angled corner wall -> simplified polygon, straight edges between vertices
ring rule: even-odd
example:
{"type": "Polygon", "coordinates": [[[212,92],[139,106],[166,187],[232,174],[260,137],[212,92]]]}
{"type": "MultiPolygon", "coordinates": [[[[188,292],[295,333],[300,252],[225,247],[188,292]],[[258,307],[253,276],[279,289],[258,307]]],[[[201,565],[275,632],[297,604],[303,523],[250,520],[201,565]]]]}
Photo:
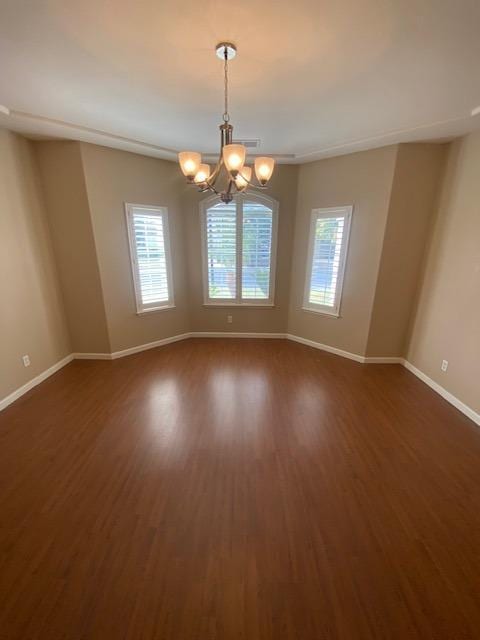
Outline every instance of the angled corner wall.
{"type": "Polygon", "coordinates": [[[296,218],[294,254],[290,295],[289,333],[330,347],[366,357],[404,357],[409,329],[416,298],[426,244],[441,184],[442,173],[449,145],[420,143],[396,145],[327,159],[300,166],[296,218]],[[308,311],[302,309],[310,217],[312,209],[352,204],[354,209],[340,315],[336,318],[308,311]]]}
{"type": "Polygon", "coordinates": [[[111,349],[107,326],[103,295],[98,266],[97,256],[79,142],[35,142],[35,148],[41,175],[50,225],[52,239],[62,287],[66,315],[70,331],[73,352],[100,353],[109,353],[111,349]]]}
{"type": "Polygon", "coordinates": [[[0,401],[69,355],[71,350],[69,333],[63,307],[62,295],[51,242],[43,196],[32,145],[22,137],[5,130],[0,130],[0,344],[0,401]],[[30,355],[30,367],[25,367],[22,361],[22,355],[30,355]]]}
{"type": "Polygon", "coordinates": [[[429,244],[417,307],[415,311],[410,339],[406,356],[408,361],[439,385],[480,414],[480,182],[479,178],[480,158],[480,132],[453,141],[449,155],[438,208],[438,212],[429,235],[429,244]],[[447,372],[440,371],[443,358],[449,362],[447,372]]]}
{"type": "Polygon", "coordinates": [[[373,303],[366,353],[367,357],[404,357],[408,331],[414,308],[428,236],[436,206],[446,157],[449,145],[443,144],[400,144],[397,153],[386,226],[373,303]]]}
{"type": "Polygon", "coordinates": [[[189,330],[188,319],[183,213],[180,203],[183,184],[176,165],[170,162],[99,146],[75,142],[37,142],[35,146],[46,200],[54,248],[64,295],[66,313],[72,338],[72,351],[81,353],[108,354],[184,333],[189,330]],[[125,202],[168,206],[176,305],[174,309],[137,315],[136,311],[124,206],[125,202]]]}
{"type": "Polygon", "coordinates": [[[288,325],[288,333],[358,355],[365,356],[370,326],[370,321],[387,218],[398,147],[389,146],[383,148],[360,152],[300,165],[295,227],[295,234],[290,291],[290,307],[288,325]],[[311,212],[315,208],[332,207],[342,205],[354,205],[340,316],[336,318],[308,311],[302,309],[306,272],[307,251],[311,212]]]}
{"type": "Polygon", "coordinates": [[[189,330],[188,313],[189,298],[187,288],[184,231],[184,214],[181,204],[183,181],[176,163],[95,145],[81,143],[80,147],[97,254],[100,277],[102,285],[111,351],[116,352],[184,333],[189,330]],[[136,310],[125,214],[125,202],[140,204],[164,206],[168,207],[175,299],[175,308],[137,315],[136,310]]]}

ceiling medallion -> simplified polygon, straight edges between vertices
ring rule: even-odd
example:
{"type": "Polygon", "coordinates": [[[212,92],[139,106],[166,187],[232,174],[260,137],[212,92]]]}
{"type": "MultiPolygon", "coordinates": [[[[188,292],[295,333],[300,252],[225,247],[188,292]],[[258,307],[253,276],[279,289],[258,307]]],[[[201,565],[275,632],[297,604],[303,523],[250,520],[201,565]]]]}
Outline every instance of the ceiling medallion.
{"type": "Polygon", "coordinates": [[[229,123],[230,117],[228,111],[228,62],[236,56],[237,51],[235,45],[223,41],[216,46],[216,55],[224,61],[224,105],[223,122],[220,126],[221,145],[218,161],[212,173],[210,166],[201,162],[201,154],[197,152],[185,151],[178,154],[180,166],[189,183],[197,186],[200,192],[210,191],[218,195],[223,202],[228,203],[232,200],[235,193],[245,192],[249,187],[260,189],[265,188],[273,172],[275,160],[269,157],[257,157],[254,162],[255,174],[259,184],[252,183],[252,167],[245,166],[246,156],[246,147],[241,144],[233,144],[233,126],[229,123]],[[223,189],[216,183],[221,173],[227,179],[223,189]]]}

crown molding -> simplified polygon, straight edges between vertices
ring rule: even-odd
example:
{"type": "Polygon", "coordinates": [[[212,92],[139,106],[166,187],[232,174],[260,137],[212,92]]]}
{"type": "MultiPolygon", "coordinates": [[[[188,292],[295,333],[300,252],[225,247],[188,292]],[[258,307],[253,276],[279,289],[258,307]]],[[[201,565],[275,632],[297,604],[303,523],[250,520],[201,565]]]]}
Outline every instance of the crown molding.
{"type": "MultiPolygon", "coordinates": [[[[91,143],[176,162],[178,150],[106,131],[19,110],[12,109],[0,104],[0,125],[34,140],[71,140],[91,143]]],[[[281,164],[302,164],[329,157],[333,157],[394,144],[413,142],[446,142],[475,129],[471,113],[454,118],[441,120],[430,123],[424,123],[414,127],[389,131],[373,136],[351,140],[323,148],[306,150],[298,153],[268,154],[281,164]],[[446,133],[442,137],[434,132],[440,128],[444,129],[446,133]]],[[[205,152],[202,154],[207,162],[215,162],[219,154],[205,152]]],[[[263,153],[249,154],[250,159],[266,154],[265,150],[263,153]]]]}

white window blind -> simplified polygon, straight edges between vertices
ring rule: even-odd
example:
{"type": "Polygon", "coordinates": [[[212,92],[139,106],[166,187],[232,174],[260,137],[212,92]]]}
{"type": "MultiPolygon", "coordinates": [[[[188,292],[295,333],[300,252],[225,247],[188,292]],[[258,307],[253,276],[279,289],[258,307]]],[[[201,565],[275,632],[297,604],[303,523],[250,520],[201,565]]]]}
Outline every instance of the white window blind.
{"type": "Polygon", "coordinates": [[[305,288],[304,305],[305,309],[338,316],[340,307],[351,218],[352,207],[342,207],[338,208],[318,209],[312,212],[309,243],[306,284],[305,288]]]}
{"type": "Polygon", "coordinates": [[[236,206],[233,202],[228,204],[220,203],[206,209],[206,224],[208,267],[208,294],[210,299],[236,299],[237,247],[237,225],[236,206]]]}
{"type": "Polygon", "coordinates": [[[201,206],[204,235],[204,256],[205,304],[235,304],[272,306],[273,302],[277,216],[277,207],[274,201],[265,197],[237,195],[231,203],[225,204],[216,199],[207,199],[201,206]]]}
{"type": "Polygon", "coordinates": [[[140,312],[173,307],[173,300],[171,278],[170,255],[167,209],[163,207],[148,207],[137,205],[126,205],[127,218],[137,310],[140,312]]]}
{"type": "Polygon", "coordinates": [[[245,202],[243,208],[242,272],[242,298],[269,300],[271,255],[272,251],[272,231],[273,213],[271,209],[262,204],[253,202],[245,202]]]}

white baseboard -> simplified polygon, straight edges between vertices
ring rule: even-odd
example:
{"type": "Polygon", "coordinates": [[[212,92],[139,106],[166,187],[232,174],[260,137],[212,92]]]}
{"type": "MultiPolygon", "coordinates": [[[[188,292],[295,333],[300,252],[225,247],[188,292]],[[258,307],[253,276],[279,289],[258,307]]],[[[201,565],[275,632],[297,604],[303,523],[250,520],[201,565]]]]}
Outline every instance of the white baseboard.
{"type": "Polygon", "coordinates": [[[286,337],[289,340],[296,342],[318,349],[355,361],[360,363],[364,363],[365,359],[363,356],[346,351],[324,344],[320,343],[297,336],[291,334],[287,334],[286,337]]]}
{"type": "Polygon", "coordinates": [[[402,357],[374,357],[364,356],[350,352],[334,347],[296,336],[292,334],[286,334],[287,339],[340,356],[364,364],[403,364],[404,360],[402,357]]]}
{"type": "Polygon", "coordinates": [[[189,333],[185,333],[139,345],[122,350],[110,353],[74,353],[73,355],[75,359],[95,360],[113,360],[144,351],[189,338],[192,335],[189,333]]]}
{"type": "Polygon", "coordinates": [[[178,341],[190,338],[229,338],[276,339],[286,339],[294,341],[344,357],[361,363],[368,362],[380,362],[384,363],[391,362],[403,362],[403,358],[371,358],[367,359],[362,356],[339,349],[290,334],[282,333],[252,332],[217,332],[198,331],[194,332],[188,332],[153,342],[147,343],[109,354],[105,353],[74,353],[75,359],[89,359],[112,360],[150,349],[178,341]]]}
{"type": "Polygon", "coordinates": [[[38,375],[22,386],[4,398],[0,400],[0,411],[4,409],[9,405],[33,388],[55,373],[73,360],[73,354],[70,354],[38,375]]]}
{"type": "Polygon", "coordinates": [[[281,333],[267,333],[221,332],[188,332],[163,339],[139,345],[122,350],[110,353],[73,353],[74,359],[113,360],[144,351],[194,337],[213,338],[285,338],[287,334],[281,333]]]}
{"type": "Polygon", "coordinates": [[[366,356],[368,357],[364,357],[363,362],[367,364],[402,364],[403,366],[404,360],[402,357],[370,357],[366,356]]]}
{"type": "Polygon", "coordinates": [[[403,363],[406,368],[441,396],[456,408],[478,425],[480,426],[480,414],[476,412],[470,407],[461,401],[455,396],[416,367],[406,360],[403,363]]]}
{"type": "Polygon", "coordinates": [[[284,333],[266,333],[244,332],[190,332],[187,337],[219,338],[248,338],[271,339],[285,339],[288,335],[284,333]]]}
{"type": "Polygon", "coordinates": [[[112,354],[106,353],[73,353],[73,358],[81,360],[112,360],[112,354]]]}
{"type": "Polygon", "coordinates": [[[200,332],[189,332],[111,353],[73,353],[67,356],[4,398],[0,400],[0,412],[16,400],[59,370],[74,359],[112,360],[116,359],[193,337],[218,338],[239,338],[286,339],[334,354],[360,363],[375,364],[401,364],[441,396],[475,423],[480,426],[480,414],[464,403],[405,359],[398,357],[366,357],[297,336],[292,334],[276,333],[200,332]]]}
{"type": "Polygon", "coordinates": [[[175,342],[187,339],[193,335],[190,333],[183,333],[170,337],[151,342],[114,352],[110,355],[110,359],[114,360],[120,358],[154,348],[166,345],[175,342]]]}

